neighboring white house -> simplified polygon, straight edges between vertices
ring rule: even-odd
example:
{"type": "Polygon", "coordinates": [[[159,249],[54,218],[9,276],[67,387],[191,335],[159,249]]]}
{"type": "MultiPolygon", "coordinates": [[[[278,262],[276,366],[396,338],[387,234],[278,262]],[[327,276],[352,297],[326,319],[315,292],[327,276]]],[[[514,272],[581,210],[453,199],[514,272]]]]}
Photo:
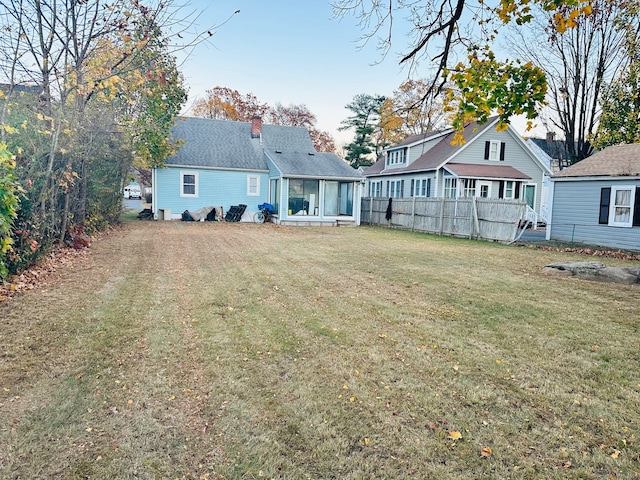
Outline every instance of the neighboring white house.
{"type": "Polygon", "coordinates": [[[563,170],[552,178],[551,187],[552,196],[551,217],[547,230],[547,239],[635,250],[640,250],[640,144],[628,144],[609,147],[563,170]]]}
{"type": "Polygon", "coordinates": [[[411,136],[402,142],[386,149],[381,158],[364,172],[366,179],[365,196],[391,198],[422,197],[441,197],[450,198],[473,197],[511,199],[522,199],[529,207],[529,218],[536,223],[540,221],[546,222],[548,200],[546,187],[552,174],[550,167],[534,153],[519,134],[511,126],[502,132],[497,130],[498,117],[492,117],[483,125],[472,123],[466,126],[463,133],[465,142],[461,145],[453,145],[455,132],[450,129],[411,136]]]}

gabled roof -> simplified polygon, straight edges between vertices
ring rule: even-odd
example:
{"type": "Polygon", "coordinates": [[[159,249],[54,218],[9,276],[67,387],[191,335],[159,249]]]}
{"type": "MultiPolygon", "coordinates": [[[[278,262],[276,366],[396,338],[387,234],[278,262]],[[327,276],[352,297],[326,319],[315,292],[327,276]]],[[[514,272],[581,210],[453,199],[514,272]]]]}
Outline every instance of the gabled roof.
{"type": "Polygon", "coordinates": [[[599,176],[625,177],[632,176],[640,176],[640,144],[627,144],[623,145],[610,146],[601,151],[566,168],[552,178],[588,177],[599,176]]]}
{"type": "Polygon", "coordinates": [[[290,152],[267,150],[267,154],[284,177],[307,177],[331,179],[345,179],[356,180],[362,178],[362,174],[337,156],[331,153],[290,152]]]}
{"type": "Polygon", "coordinates": [[[172,138],[185,141],[175,156],[166,159],[167,165],[243,170],[268,170],[263,152],[265,148],[287,152],[314,152],[313,144],[307,130],[301,127],[262,125],[262,135],[258,138],[252,138],[252,122],[239,122],[223,120],[182,117],[172,129],[172,138]]]}
{"type": "MultiPolygon", "coordinates": [[[[452,128],[444,132],[434,132],[420,136],[413,136],[401,143],[400,145],[404,145],[414,143],[421,139],[428,139],[442,136],[438,143],[406,167],[389,169],[389,173],[394,175],[419,171],[434,170],[440,167],[444,164],[464,147],[451,145],[454,138],[455,132],[452,128]]],[[[485,124],[480,125],[476,122],[472,122],[464,128],[463,135],[466,144],[470,143],[475,138],[497,123],[499,117],[490,117],[485,124]]],[[[385,169],[385,158],[383,155],[377,162],[365,171],[366,175],[382,174],[385,169]]],[[[396,146],[388,148],[393,150],[396,146]]]]}
{"type": "Polygon", "coordinates": [[[498,179],[503,179],[528,180],[532,178],[509,165],[491,165],[469,164],[456,163],[450,162],[445,165],[445,168],[460,177],[473,178],[498,179]]]}

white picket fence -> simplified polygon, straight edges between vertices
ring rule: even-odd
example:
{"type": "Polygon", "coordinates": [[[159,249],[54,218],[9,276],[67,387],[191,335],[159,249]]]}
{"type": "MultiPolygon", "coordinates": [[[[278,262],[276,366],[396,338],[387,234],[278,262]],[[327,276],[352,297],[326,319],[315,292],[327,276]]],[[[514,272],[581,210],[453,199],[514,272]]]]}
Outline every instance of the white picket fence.
{"type": "Polygon", "coordinates": [[[366,197],[362,199],[361,224],[386,226],[420,232],[504,242],[514,241],[520,223],[525,216],[527,204],[523,202],[506,200],[474,198],[447,199],[443,198],[395,198],[391,200],[391,219],[386,218],[390,199],[366,197]]]}

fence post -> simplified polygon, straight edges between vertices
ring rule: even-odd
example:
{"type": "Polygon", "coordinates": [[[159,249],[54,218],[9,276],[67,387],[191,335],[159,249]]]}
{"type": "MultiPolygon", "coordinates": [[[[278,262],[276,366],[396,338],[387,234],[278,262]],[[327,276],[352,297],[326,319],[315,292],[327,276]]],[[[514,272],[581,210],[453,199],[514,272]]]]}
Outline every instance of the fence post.
{"type": "Polygon", "coordinates": [[[477,203],[476,197],[473,197],[472,211],[473,223],[474,228],[475,226],[476,232],[476,239],[480,239],[481,238],[480,231],[478,214],[477,203]]]}
{"type": "Polygon", "coordinates": [[[414,231],[415,229],[415,219],[416,211],[415,213],[416,201],[416,196],[412,197],[412,208],[411,227],[411,231],[414,231]]]}
{"type": "Polygon", "coordinates": [[[444,196],[441,200],[441,204],[439,222],[439,234],[442,235],[444,226],[443,227],[444,209],[444,205],[445,199],[444,196]]]}

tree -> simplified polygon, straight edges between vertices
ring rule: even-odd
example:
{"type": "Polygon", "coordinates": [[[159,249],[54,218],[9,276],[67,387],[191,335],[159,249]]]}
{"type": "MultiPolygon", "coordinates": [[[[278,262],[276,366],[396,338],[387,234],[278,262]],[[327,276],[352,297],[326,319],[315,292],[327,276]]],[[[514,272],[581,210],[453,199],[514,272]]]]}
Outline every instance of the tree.
{"type": "Polygon", "coordinates": [[[280,102],[273,106],[260,102],[254,94],[242,94],[236,90],[225,87],[216,86],[212,89],[206,91],[206,97],[196,101],[192,109],[193,115],[205,118],[220,119],[249,122],[256,115],[261,117],[268,123],[276,125],[302,127],[308,130],[315,148],[318,152],[335,152],[335,142],[329,133],[318,130],[316,126],[317,118],[304,104],[284,106],[280,102]]]}
{"type": "MultiPolygon", "coordinates": [[[[504,129],[513,115],[523,114],[529,119],[535,118],[537,109],[544,100],[546,89],[545,77],[541,70],[531,62],[500,61],[491,49],[491,44],[495,41],[499,26],[513,22],[522,25],[533,20],[532,5],[538,5],[551,14],[553,31],[562,33],[574,27],[591,14],[591,0],[503,0],[494,6],[462,0],[428,0],[422,3],[411,0],[338,0],[333,5],[334,16],[355,15],[364,29],[364,42],[378,36],[384,56],[390,50],[393,37],[392,27],[398,16],[408,18],[412,25],[413,41],[408,51],[400,57],[400,63],[413,67],[426,58],[433,70],[433,79],[428,88],[428,95],[446,94],[444,100],[447,109],[452,115],[452,125],[460,133],[469,120],[485,121],[495,111],[499,116],[498,128],[504,129]],[[466,62],[456,62],[458,55],[466,55],[466,62]],[[454,85],[447,89],[448,81],[454,85]]],[[[459,135],[455,140],[462,142],[459,135]]]]}
{"type": "Polygon", "coordinates": [[[380,112],[380,126],[385,144],[393,144],[401,141],[408,136],[433,131],[445,118],[444,106],[441,97],[431,95],[428,90],[430,82],[426,80],[420,79],[418,80],[407,80],[394,92],[392,97],[386,98],[382,105],[380,112]]]}
{"type": "Polygon", "coordinates": [[[340,130],[354,129],[355,136],[353,141],[344,147],[347,152],[345,159],[355,168],[372,165],[379,154],[386,145],[383,143],[383,137],[379,128],[380,116],[380,111],[385,100],[385,96],[362,94],[357,94],[350,103],[345,107],[354,114],[342,121],[342,126],[340,130]],[[380,135],[375,139],[376,132],[380,135]],[[374,158],[370,158],[373,154],[374,158]]]}
{"type": "Polygon", "coordinates": [[[295,126],[306,128],[308,131],[315,149],[319,152],[335,152],[335,142],[332,136],[327,132],[318,130],[316,126],[317,120],[316,116],[310,112],[306,105],[290,105],[286,107],[279,103],[274,106],[269,108],[266,118],[268,122],[276,125],[295,126]]]}
{"type": "MultiPolygon", "coordinates": [[[[548,118],[543,119],[549,127],[559,130],[564,136],[570,162],[574,163],[588,157],[593,151],[589,139],[594,135],[598,121],[600,104],[604,83],[613,79],[629,60],[624,50],[625,33],[619,20],[622,13],[628,11],[627,3],[616,0],[594,0],[592,4],[593,12],[573,28],[561,34],[553,31],[546,42],[534,41],[544,37],[553,19],[543,11],[537,11],[536,20],[532,22],[530,31],[515,29],[515,38],[510,43],[514,52],[521,57],[529,59],[541,68],[545,74],[548,86],[547,105],[548,118]]],[[[626,21],[637,24],[638,19],[628,15],[626,21]]]]}
{"type": "Polygon", "coordinates": [[[192,109],[193,115],[204,118],[229,120],[238,121],[251,121],[252,117],[257,115],[263,117],[269,110],[269,106],[265,103],[260,102],[254,94],[250,93],[246,94],[242,94],[235,90],[225,87],[216,86],[212,89],[206,91],[206,97],[195,102],[192,109]]]}
{"type": "MultiPolygon", "coordinates": [[[[141,165],[160,165],[178,146],[169,142],[169,128],[186,97],[164,28],[180,28],[181,22],[171,1],[95,0],[60,2],[42,2],[38,0],[0,3],[0,27],[4,33],[0,40],[4,55],[0,60],[0,74],[4,76],[9,94],[3,98],[0,113],[0,133],[16,159],[15,174],[26,193],[20,196],[13,237],[15,249],[11,252],[11,265],[23,266],[41,253],[54,242],[63,240],[72,225],[81,223],[93,228],[118,220],[122,185],[136,156],[141,165]]],[[[186,44],[193,45],[209,36],[197,35],[186,44]]]]}
{"type": "Polygon", "coordinates": [[[13,241],[12,236],[12,228],[17,213],[18,201],[17,197],[18,187],[13,171],[15,168],[15,162],[11,155],[7,150],[5,144],[0,144],[0,283],[5,281],[8,271],[6,260],[7,254],[11,250],[13,241]]]}
{"type": "Polygon", "coordinates": [[[638,27],[634,27],[631,22],[624,22],[626,33],[625,42],[626,50],[630,57],[630,61],[626,68],[619,77],[603,87],[602,102],[602,110],[597,130],[592,139],[593,146],[597,149],[602,149],[611,145],[635,143],[640,143],[640,51],[638,39],[638,27]]]}

